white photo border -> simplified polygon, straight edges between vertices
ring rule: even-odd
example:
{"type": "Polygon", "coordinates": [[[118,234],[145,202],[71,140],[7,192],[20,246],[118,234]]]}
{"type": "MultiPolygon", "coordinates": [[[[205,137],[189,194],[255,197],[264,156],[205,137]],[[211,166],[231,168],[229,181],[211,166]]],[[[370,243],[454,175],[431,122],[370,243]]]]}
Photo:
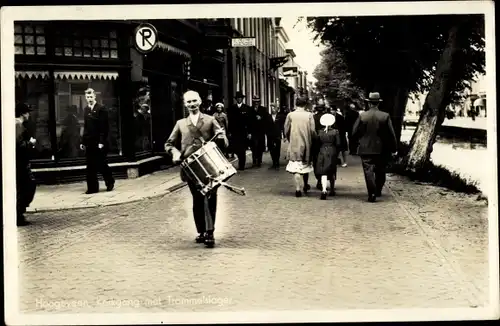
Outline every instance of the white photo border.
{"type": "Polygon", "coordinates": [[[15,176],[15,148],[13,139],[15,134],[14,113],[15,102],[14,88],[7,86],[15,84],[14,57],[14,21],[22,20],[33,21],[58,20],[115,20],[205,18],[283,17],[290,16],[347,16],[465,14],[485,14],[486,52],[487,107],[496,108],[495,18],[493,1],[440,1],[428,2],[315,3],[247,4],[197,4],[175,5],[113,5],[91,6],[33,6],[1,8],[1,62],[2,146],[4,241],[5,290],[6,324],[40,324],[50,325],[73,324],[141,324],[164,323],[168,324],[189,323],[257,323],[357,321],[409,321],[497,319],[499,315],[498,218],[496,110],[489,110],[487,118],[487,148],[492,182],[488,185],[489,221],[489,247],[490,287],[489,306],[484,308],[364,310],[312,311],[282,311],[194,313],[136,314],[56,314],[50,315],[20,314],[18,298],[18,250],[15,220],[15,180],[9,176],[15,176]]]}

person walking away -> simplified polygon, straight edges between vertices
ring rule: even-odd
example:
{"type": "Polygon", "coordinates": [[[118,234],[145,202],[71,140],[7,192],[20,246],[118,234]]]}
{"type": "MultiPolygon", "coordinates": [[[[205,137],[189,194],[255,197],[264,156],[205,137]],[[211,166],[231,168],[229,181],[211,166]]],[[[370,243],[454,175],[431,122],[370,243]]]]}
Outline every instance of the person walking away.
{"type": "Polygon", "coordinates": [[[26,123],[29,119],[31,110],[29,106],[23,103],[18,103],[15,108],[16,136],[16,202],[17,226],[25,226],[30,224],[25,217],[26,208],[30,205],[34,198],[36,190],[36,183],[31,170],[30,161],[30,152],[34,147],[37,140],[29,136],[26,126],[26,123]]]}
{"type": "Polygon", "coordinates": [[[237,155],[238,159],[238,170],[242,171],[245,169],[246,161],[246,153],[249,143],[249,127],[248,125],[250,117],[250,108],[242,102],[245,96],[242,92],[238,91],[235,96],[236,103],[229,107],[227,115],[228,119],[228,127],[230,143],[230,152],[237,155]]]}
{"type": "Polygon", "coordinates": [[[340,161],[340,163],[343,168],[347,167],[347,133],[345,119],[341,111],[338,107],[334,106],[332,108],[332,112],[335,117],[335,123],[334,128],[338,130],[339,133],[340,143],[338,150],[340,161]]]}
{"type": "Polygon", "coordinates": [[[293,174],[296,188],[296,197],[302,197],[301,186],[301,178],[303,182],[302,190],[306,193],[310,190],[310,185],[308,184],[309,174],[314,171],[312,164],[312,144],[313,140],[316,135],[314,119],[313,114],[305,110],[308,100],[306,96],[301,96],[296,99],[296,106],[294,111],[288,114],[285,123],[285,134],[289,142],[288,155],[289,161],[285,170],[293,174]]]}
{"type": "Polygon", "coordinates": [[[284,126],[283,116],[279,114],[277,109],[275,105],[271,103],[271,115],[269,115],[269,121],[268,134],[267,138],[268,140],[268,145],[273,164],[269,169],[279,169],[279,162],[281,150],[282,135],[282,131],[284,126]]]}
{"type": "Polygon", "coordinates": [[[359,140],[358,154],[361,158],[368,194],[368,202],[375,202],[377,197],[381,197],[381,192],[386,180],[386,167],[390,153],[396,154],[397,146],[397,141],[389,114],[379,110],[379,104],[382,100],[378,92],[369,93],[369,98],[365,100],[368,104],[368,111],[361,113],[353,128],[353,137],[359,140]]]}
{"type": "Polygon", "coordinates": [[[263,154],[265,150],[267,129],[269,127],[267,123],[269,120],[269,113],[267,108],[261,106],[261,100],[259,96],[255,95],[252,99],[252,109],[250,110],[249,121],[251,152],[252,150],[252,160],[253,162],[252,167],[261,167],[263,154]]]}
{"type": "MultiPolygon", "coordinates": [[[[184,105],[189,111],[189,116],[177,121],[168,139],[165,144],[165,151],[171,155],[174,164],[179,164],[193,153],[203,146],[200,138],[207,142],[218,134],[218,138],[223,140],[224,147],[228,145],[228,141],[222,128],[214,117],[200,112],[201,99],[199,93],[192,91],[187,91],[184,95],[184,105]],[[180,150],[174,146],[180,141],[181,146],[180,150]]],[[[195,182],[187,179],[183,171],[181,169],[181,179],[187,182],[189,188],[193,199],[193,214],[198,235],[195,241],[198,243],[203,243],[208,247],[213,247],[215,243],[214,235],[217,204],[217,189],[213,190],[208,194],[204,195],[199,191],[195,182]]]]}
{"type": "MultiPolygon", "coordinates": [[[[219,102],[215,105],[216,111],[213,115],[213,116],[217,121],[226,134],[228,133],[228,119],[226,114],[224,111],[224,104],[219,102]]],[[[217,139],[219,140],[217,143],[226,157],[228,157],[228,151],[224,149],[225,147],[221,145],[221,139],[217,139]]]]}
{"type": "Polygon", "coordinates": [[[352,155],[357,155],[357,145],[355,140],[352,136],[352,131],[355,123],[359,116],[359,113],[354,103],[351,103],[348,107],[345,114],[345,124],[347,132],[348,140],[348,144],[349,154],[352,155]]]}
{"type": "MultiPolygon", "coordinates": [[[[317,135],[323,128],[320,122],[322,116],[327,113],[326,109],[327,109],[323,99],[320,98],[317,103],[315,108],[316,112],[314,115],[315,129],[317,135]]],[[[312,162],[314,167],[316,167],[317,158],[319,151],[319,145],[317,137],[313,139],[312,156],[312,162]]],[[[319,191],[322,189],[321,180],[321,175],[317,174],[316,171],[314,172],[317,182],[316,187],[319,191]]]]}
{"type": "Polygon", "coordinates": [[[109,148],[108,141],[109,126],[108,113],[105,107],[97,103],[95,91],[91,88],[85,90],[85,97],[88,104],[84,110],[84,130],[82,140],[81,149],[86,151],[86,155],[87,173],[86,177],[87,181],[87,189],[86,194],[91,194],[99,192],[99,185],[97,173],[101,172],[106,184],[107,191],[113,191],[115,182],[111,170],[106,161],[107,152],[109,148]]]}
{"type": "Polygon", "coordinates": [[[329,188],[331,196],[335,196],[335,182],[337,175],[337,166],[336,162],[338,155],[338,149],[341,144],[338,130],[333,128],[335,121],[335,116],[331,114],[324,114],[321,118],[321,125],[325,127],[320,130],[317,136],[319,147],[319,151],[315,167],[315,173],[320,176],[322,191],[320,199],[324,201],[327,197],[328,187],[328,183],[330,183],[329,188]]]}

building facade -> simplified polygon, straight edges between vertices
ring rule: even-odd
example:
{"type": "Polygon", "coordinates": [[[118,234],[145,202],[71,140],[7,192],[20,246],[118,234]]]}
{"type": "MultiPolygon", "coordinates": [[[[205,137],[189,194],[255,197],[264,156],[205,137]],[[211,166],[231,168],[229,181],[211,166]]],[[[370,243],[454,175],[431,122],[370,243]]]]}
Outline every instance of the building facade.
{"type": "Polygon", "coordinates": [[[31,104],[33,110],[28,126],[29,132],[38,140],[33,154],[32,165],[36,178],[42,183],[83,180],[85,176],[85,153],[79,149],[83,130],[83,111],[86,105],[84,91],[90,87],[96,91],[97,101],[108,109],[110,126],[109,139],[110,148],[108,158],[114,173],[117,177],[136,177],[169,163],[169,158],[164,155],[163,145],[176,121],[184,116],[182,104],[182,93],[188,89],[198,90],[202,94],[222,94],[224,57],[222,53],[206,48],[204,33],[199,23],[186,20],[158,20],[150,21],[159,31],[159,43],[155,50],[145,56],[135,50],[133,38],[135,28],[144,21],[95,22],[83,21],[61,21],[15,22],[15,101],[31,104]],[[149,96],[137,92],[141,89],[150,89],[149,96]],[[144,109],[143,103],[148,103],[148,110],[144,109]]]}

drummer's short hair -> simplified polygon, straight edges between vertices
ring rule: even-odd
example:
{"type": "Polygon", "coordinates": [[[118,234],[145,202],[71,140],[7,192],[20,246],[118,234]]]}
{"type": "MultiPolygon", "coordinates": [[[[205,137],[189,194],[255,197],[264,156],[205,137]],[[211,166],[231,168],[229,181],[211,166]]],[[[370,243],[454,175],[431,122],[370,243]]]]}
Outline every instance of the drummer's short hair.
{"type": "Polygon", "coordinates": [[[187,90],[189,91],[186,91],[183,95],[184,100],[185,98],[190,96],[194,97],[200,102],[202,101],[200,96],[198,92],[191,90],[187,90]]]}
{"type": "Polygon", "coordinates": [[[95,92],[93,88],[88,88],[85,90],[85,94],[94,94],[95,96],[95,92]]]}
{"type": "Polygon", "coordinates": [[[303,107],[307,106],[309,104],[309,100],[307,96],[302,95],[298,95],[296,99],[296,106],[303,107]]]}

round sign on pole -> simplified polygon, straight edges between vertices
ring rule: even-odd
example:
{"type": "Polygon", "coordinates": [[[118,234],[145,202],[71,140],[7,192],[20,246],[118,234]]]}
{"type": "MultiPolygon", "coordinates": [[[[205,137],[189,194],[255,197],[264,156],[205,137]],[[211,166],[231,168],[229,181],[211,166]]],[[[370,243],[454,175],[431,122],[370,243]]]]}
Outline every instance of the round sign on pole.
{"type": "Polygon", "coordinates": [[[142,53],[149,53],[155,49],[159,41],[158,37],[158,33],[155,27],[150,24],[145,23],[140,25],[136,28],[134,35],[135,37],[135,46],[138,51],[142,53]]]}

